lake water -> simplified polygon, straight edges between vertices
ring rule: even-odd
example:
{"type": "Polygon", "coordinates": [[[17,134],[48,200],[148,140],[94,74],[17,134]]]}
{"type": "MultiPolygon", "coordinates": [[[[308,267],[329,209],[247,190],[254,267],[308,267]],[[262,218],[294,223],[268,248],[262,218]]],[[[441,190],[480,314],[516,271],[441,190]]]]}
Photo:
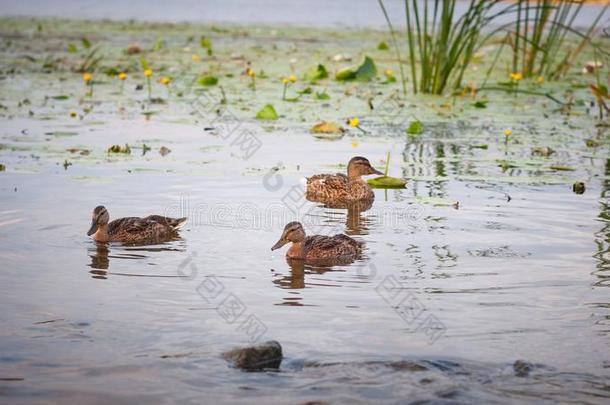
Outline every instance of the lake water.
{"type": "MultiPolygon", "coordinates": [[[[144,90],[134,90],[136,78],[119,95],[117,82],[100,76],[92,97],[84,97],[80,75],[65,69],[45,74],[37,63],[21,58],[25,54],[42,55],[65,48],[63,36],[52,30],[47,41],[4,34],[0,123],[0,162],[7,167],[0,175],[0,298],[3,326],[0,333],[0,401],[8,403],[208,402],[303,403],[309,401],[402,403],[424,401],[438,403],[555,402],[606,403],[610,395],[610,283],[610,164],[608,129],[595,126],[594,114],[581,105],[571,117],[558,113],[552,103],[533,97],[497,96],[488,109],[472,109],[470,100],[457,101],[450,116],[436,98],[409,97],[399,117],[417,116],[426,126],[420,138],[406,138],[394,115],[360,114],[367,135],[355,130],[333,143],[314,138],[307,129],[320,118],[344,116],[367,105],[347,95],[344,85],[328,84],[331,101],[281,102],[277,81],[260,79],[253,93],[239,73],[244,61],[231,62],[234,51],[254,52],[270,33],[263,30],[249,38],[215,39],[217,56],[235,77],[222,77],[231,110],[242,127],[254,133],[260,145],[247,160],[234,134],[228,136],[211,107],[199,111],[192,100],[181,99],[155,83],[154,95],[170,100],[165,104],[149,104],[144,90]],[[380,170],[390,150],[389,175],[408,178],[406,190],[377,190],[374,206],[363,214],[328,208],[302,200],[302,178],[316,173],[340,171],[352,155],[365,155],[380,170]],[[153,213],[190,216],[179,240],[152,246],[97,245],[86,236],[93,207],[104,203],[112,218],[153,213]],[[309,233],[347,233],[365,243],[364,257],[351,265],[321,268],[286,263],[284,250],[270,251],[287,221],[301,219],[309,233]],[[227,366],[219,354],[225,349],[271,339],[279,340],[284,349],[284,361],[279,372],[246,373],[227,366]],[[259,106],[272,101],[282,116],[278,122],[262,123],[252,119],[259,106]],[[107,154],[110,144],[131,145],[131,155],[107,154]],[[552,147],[551,156],[537,156],[532,147],[552,147]],[[574,194],[572,184],[585,181],[586,193],[574,194]],[[528,363],[529,373],[512,366],[517,359],[528,363]],[[502,131],[513,127],[513,135],[505,146],[502,131]],[[162,145],[172,150],[164,157],[158,152],[162,145]],[[143,155],[143,143],[153,148],[143,155]]],[[[302,42],[293,55],[301,60],[314,48],[332,56],[331,49],[351,45],[352,38],[343,37],[321,42],[302,42]]],[[[97,40],[129,44],[135,34],[102,27],[91,33],[97,40]]],[[[256,61],[274,75],[272,60],[288,46],[283,42],[256,61]]],[[[186,32],[167,39],[169,48],[185,41],[186,32]]],[[[66,28],[68,38],[79,38],[82,28],[66,28]]],[[[374,90],[386,92],[382,84],[373,84],[374,90]]]]}

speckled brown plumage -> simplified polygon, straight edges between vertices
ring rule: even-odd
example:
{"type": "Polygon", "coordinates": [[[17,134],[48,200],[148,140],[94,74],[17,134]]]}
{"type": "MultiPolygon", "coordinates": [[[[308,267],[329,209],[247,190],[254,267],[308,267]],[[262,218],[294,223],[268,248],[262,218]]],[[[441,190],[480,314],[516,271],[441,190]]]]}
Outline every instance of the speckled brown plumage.
{"type": "Polygon", "coordinates": [[[347,204],[359,201],[370,201],[374,200],[374,193],[369,185],[363,180],[361,176],[371,174],[383,174],[374,169],[366,158],[362,157],[354,157],[349,162],[347,171],[347,175],[339,173],[335,174],[325,174],[315,175],[307,178],[307,189],[306,198],[311,201],[320,202],[333,205],[342,204],[347,204]]]}
{"type": "Polygon", "coordinates": [[[170,239],[177,236],[177,229],[186,222],[186,218],[180,218],[176,219],[157,215],[151,215],[143,218],[137,217],[128,217],[122,218],[109,222],[109,216],[107,210],[102,206],[97,206],[93,212],[91,229],[89,230],[88,235],[92,235],[95,240],[101,242],[152,243],[170,239]]]}
{"type": "Polygon", "coordinates": [[[319,260],[335,260],[343,262],[352,261],[360,256],[363,248],[363,244],[346,235],[342,234],[331,236],[316,235],[307,237],[302,226],[299,222],[291,222],[286,225],[280,239],[272,248],[272,250],[277,249],[286,244],[292,242],[292,245],[287,252],[286,257],[293,259],[298,259],[310,261],[319,260]]]}

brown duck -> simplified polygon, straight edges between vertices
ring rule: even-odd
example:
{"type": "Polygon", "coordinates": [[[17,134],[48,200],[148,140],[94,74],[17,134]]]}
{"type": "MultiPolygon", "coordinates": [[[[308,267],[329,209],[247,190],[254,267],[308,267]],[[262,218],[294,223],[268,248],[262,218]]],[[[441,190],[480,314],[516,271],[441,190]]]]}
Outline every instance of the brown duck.
{"type": "Polygon", "coordinates": [[[135,217],[130,217],[122,218],[109,222],[109,216],[108,212],[104,206],[98,206],[93,210],[91,227],[87,233],[90,237],[92,234],[94,240],[100,242],[119,242],[136,243],[155,242],[169,239],[177,235],[177,229],[185,223],[187,218],[181,218],[175,219],[157,215],[151,215],[143,218],[135,217]]]}
{"type": "Polygon", "coordinates": [[[349,262],[359,257],[362,251],[362,243],[355,240],[343,234],[339,234],[334,236],[325,236],[321,235],[307,236],[300,222],[290,222],[285,227],[281,237],[271,250],[275,250],[292,241],[292,245],[287,252],[286,257],[290,259],[296,259],[309,261],[324,260],[328,260],[344,262],[349,262]]]}
{"type": "Polygon", "coordinates": [[[306,198],[311,201],[315,201],[333,205],[367,201],[372,202],[374,199],[374,194],[371,188],[362,178],[363,175],[376,174],[382,175],[383,173],[373,168],[367,158],[358,156],[351,159],[348,164],[347,171],[347,176],[341,173],[334,174],[323,174],[317,175],[307,178],[307,191],[306,198]]]}

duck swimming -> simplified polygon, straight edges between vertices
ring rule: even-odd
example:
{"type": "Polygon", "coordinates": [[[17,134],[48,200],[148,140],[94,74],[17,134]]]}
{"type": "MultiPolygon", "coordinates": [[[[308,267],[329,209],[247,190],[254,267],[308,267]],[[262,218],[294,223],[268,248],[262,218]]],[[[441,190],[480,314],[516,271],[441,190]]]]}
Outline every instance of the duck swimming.
{"type": "Polygon", "coordinates": [[[353,261],[362,253],[362,243],[355,240],[344,234],[340,234],[333,236],[313,235],[315,236],[306,236],[305,232],[301,223],[297,222],[289,222],[284,229],[282,235],[278,241],[270,250],[276,250],[288,243],[292,242],[292,246],[287,251],[286,257],[290,259],[297,259],[310,261],[323,260],[335,260],[343,262],[353,261]]]}
{"type": "Polygon", "coordinates": [[[177,235],[177,229],[185,223],[187,218],[181,218],[175,219],[157,215],[151,215],[143,218],[135,217],[130,217],[122,218],[109,222],[109,216],[108,212],[104,206],[98,206],[93,210],[91,227],[87,233],[89,236],[93,235],[93,239],[98,242],[122,242],[133,243],[154,242],[167,239],[177,235]]]}
{"type": "Polygon", "coordinates": [[[363,175],[376,174],[382,175],[383,173],[373,168],[368,160],[362,156],[352,157],[348,164],[347,171],[347,176],[341,173],[334,174],[323,174],[317,175],[307,178],[307,191],[306,198],[311,201],[315,201],[333,205],[357,202],[368,201],[372,203],[374,199],[374,193],[371,188],[362,178],[363,175]]]}

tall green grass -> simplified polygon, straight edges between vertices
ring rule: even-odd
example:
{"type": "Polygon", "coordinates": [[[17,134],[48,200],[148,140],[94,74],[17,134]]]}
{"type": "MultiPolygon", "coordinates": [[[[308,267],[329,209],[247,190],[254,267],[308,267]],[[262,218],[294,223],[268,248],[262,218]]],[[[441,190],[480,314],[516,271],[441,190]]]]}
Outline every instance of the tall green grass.
{"type": "Polygon", "coordinates": [[[610,4],[606,4],[598,15],[588,22],[588,26],[581,31],[575,26],[575,22],[585,6],[583,1],[573,0],[517,0],[510,10],[515,13],[514,23],[508,23],[500,28],[510,31],[512,39],[512,72],[521,72],[524,77],[543,76],[551,80],[557,80],[567,73],[579,54],[590,44],[601,20],[605,14],[610,4]]]}
{"type": "MultiPolygon", "coordinates": [[[[447,90],[460,89],[465,74],[478,49],[504,32],[511,49],[512,72],[520,73],[525,77],[544,76],[550,80],[558,79],[566,73],[577,56],[591,41],[600,21],[610,5],[606,5],[583,32],[576,29],[574,24],[584,5],[580,0],[518,0],[509,2],[498,0],[469,0],[467,10],[458,18],[456,14],[456,0],[404,0],[407,50],[413,93],[443,94],[447,90]],[[502,17],[510,22],[497,23],[502,17]]],[[[397,37],[383,0],[378,0],[390,31],[399,62],[403,88],[406,94],[406,78],[402,68],[397,37]]],[[[492,69],[499,59],[493,58],[492,69]]]]}

